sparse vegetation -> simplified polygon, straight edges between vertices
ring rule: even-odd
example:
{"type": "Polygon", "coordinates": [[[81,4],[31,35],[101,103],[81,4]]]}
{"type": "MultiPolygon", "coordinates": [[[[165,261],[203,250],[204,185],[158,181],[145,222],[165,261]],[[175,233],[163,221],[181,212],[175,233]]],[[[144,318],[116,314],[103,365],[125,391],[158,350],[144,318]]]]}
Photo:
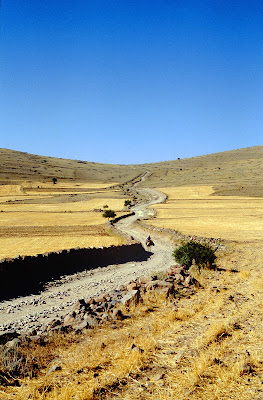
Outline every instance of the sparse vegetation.
{"type": "Polygon", "coordinates": [[[185,243],[178,248],[172,253],[176,261],[185,266],[190,267],[194,261],[196,265],[201,268],[206,266],[210,267],[215,263],[216,257],[214,250],[207,244],[202,244],[194,241],[190,241],[185,243]]]}

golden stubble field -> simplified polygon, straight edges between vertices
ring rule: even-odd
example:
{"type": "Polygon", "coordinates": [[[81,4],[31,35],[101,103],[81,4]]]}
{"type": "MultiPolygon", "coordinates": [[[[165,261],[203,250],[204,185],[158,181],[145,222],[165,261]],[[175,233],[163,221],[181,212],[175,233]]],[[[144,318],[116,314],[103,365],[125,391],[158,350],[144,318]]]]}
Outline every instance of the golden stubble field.
{"type": "Polygon", "coordinates": [[[147,223],[163,228],[168,228],[179,231],[184,234],[226,239],[237,241],[246,241],[263,240],[263,230],[262,226],[263,218],[263,198],[259,197],[223,196],[217,196],[213,195],[213,186],[199,186],[169,187],[157,188],[168,195],[168,201],[164,204],[159,204],[154,206],[157,213],[156,217],[147,223]]]}
{"type": "Polygon", "coordinates": [[[31,255],[77,247],[104,246],[123,244],[123,240],[105,227],[106,220],[98,210],[107,205],[109,209],[121,212],[125,203],[120,191],[109,189],[110,183],[98,182],[83,183],[81,182],[59,183],[55,185],[51,183],[36,182],[32,183],[25,182],[20,185],[0,185],[0,259],[21,255],[31,255]]]}

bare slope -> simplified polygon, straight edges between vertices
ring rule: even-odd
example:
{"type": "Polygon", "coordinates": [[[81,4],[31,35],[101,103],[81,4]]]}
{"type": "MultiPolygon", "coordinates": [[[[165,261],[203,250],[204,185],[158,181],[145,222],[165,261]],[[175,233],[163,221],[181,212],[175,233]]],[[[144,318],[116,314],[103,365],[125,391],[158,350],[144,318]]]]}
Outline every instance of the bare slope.
{"type": "Polygon", "coordinates": [[[54,176],[59,180],[68,181],[81,181],[85,182],[89,181],[110,182],[125,182],[133,178],[141,173],[143,168],[138,166],[131,166],[107,164],[98,163],[76,160],[70,160],[66,159],[40,156],[6,149],[0,149],[0,183],[7,184],[11,183],[18,184],[26,180],[37,181],[51,181],[54,176]]]}
{"type": "Polygon", "coordinates": [[[196,157],[156,163],[135,165],[121,165],[107,164],[40,156],[0,148],[0,184],[20,184],[26,180],[48,182],[55,176],[58,180],[87,182],[94,181],[101,182],[124,183],[131,180],[147,171],[151,173],[141,185],[145,187],[170,187],[200,185],[212,185],[216,195],[253,196],[263,196],[263,183],[261,178],[263,170],[263,145],[196,157]]]}
{"type": "Polygon", "coordinates": [[[263,167],[263,146],[256,146],[242,149],[213,154],[191,158],[144,165],[152,174],[147,181],[143,182],[143,186],[148,187],[169,187],[204,185],[212,185],[214,190],[214,194],[219,195],[250,196],[263,196],[263,183],[262,179],[263,167]]]}

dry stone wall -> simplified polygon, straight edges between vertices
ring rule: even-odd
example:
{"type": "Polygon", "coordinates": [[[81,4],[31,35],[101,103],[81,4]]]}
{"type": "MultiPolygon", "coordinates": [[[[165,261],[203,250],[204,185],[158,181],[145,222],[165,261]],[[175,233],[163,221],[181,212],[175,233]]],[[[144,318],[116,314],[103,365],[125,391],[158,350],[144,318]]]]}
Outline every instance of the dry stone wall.
{"type": "Polygon", "coordinates": [[[0,300],[7,299],[12,297],[36,293],[43,288],[46,283],[62,276],[94,268],[115,264],[120,264],[132,261],[143,261],[148,259],[149,253],[143,247],[141,243],[133,242],[133,243],[117,246],[94,248],[76,248],[31,256],[13,258],[0,261],[0,300]]]}

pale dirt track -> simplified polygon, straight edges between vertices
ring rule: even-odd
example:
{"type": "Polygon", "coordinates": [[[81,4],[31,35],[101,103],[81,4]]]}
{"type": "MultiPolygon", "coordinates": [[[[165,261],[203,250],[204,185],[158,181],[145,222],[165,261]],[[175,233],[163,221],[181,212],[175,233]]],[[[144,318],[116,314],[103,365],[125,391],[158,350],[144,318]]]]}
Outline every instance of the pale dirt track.
{"type": "MultiPolygon", "coordinates": [[[[0,321],[0,330],[13,329],[20,331],[36,330],[37,331],[51,320],[67,313],[72,310],[72,306],[78,299],[91,297],[106,293],[118,288],[121,285],[139,276],[156,272],[168,269],[170,265],[174,263],[172,256],[173,247],[171,243],[151,235],[154,242],[155,246],[151,248],[152,255],[147,261],[139,262],[131,262],[119,265],[111,265],[107,267],[90,270],[64,277],[58,281],[50,283],[49,287],[44,291],[37,295],[32,295],[1,302],[0,307],[1,318],[0,321]]],[[[147,208],[147,206],[161,202],[165,200],[165,195],[157,190],[149,189],[138,189],[148,199],[147,203],[139,205],[133,208],[135,215],[118,222],[115,226],[126,234],[132,235],[135,239],[145,243],[146,234],[139,230],[138,227],[131,225],[138,219],[153,215],[153,210],[147,208]]]]}

